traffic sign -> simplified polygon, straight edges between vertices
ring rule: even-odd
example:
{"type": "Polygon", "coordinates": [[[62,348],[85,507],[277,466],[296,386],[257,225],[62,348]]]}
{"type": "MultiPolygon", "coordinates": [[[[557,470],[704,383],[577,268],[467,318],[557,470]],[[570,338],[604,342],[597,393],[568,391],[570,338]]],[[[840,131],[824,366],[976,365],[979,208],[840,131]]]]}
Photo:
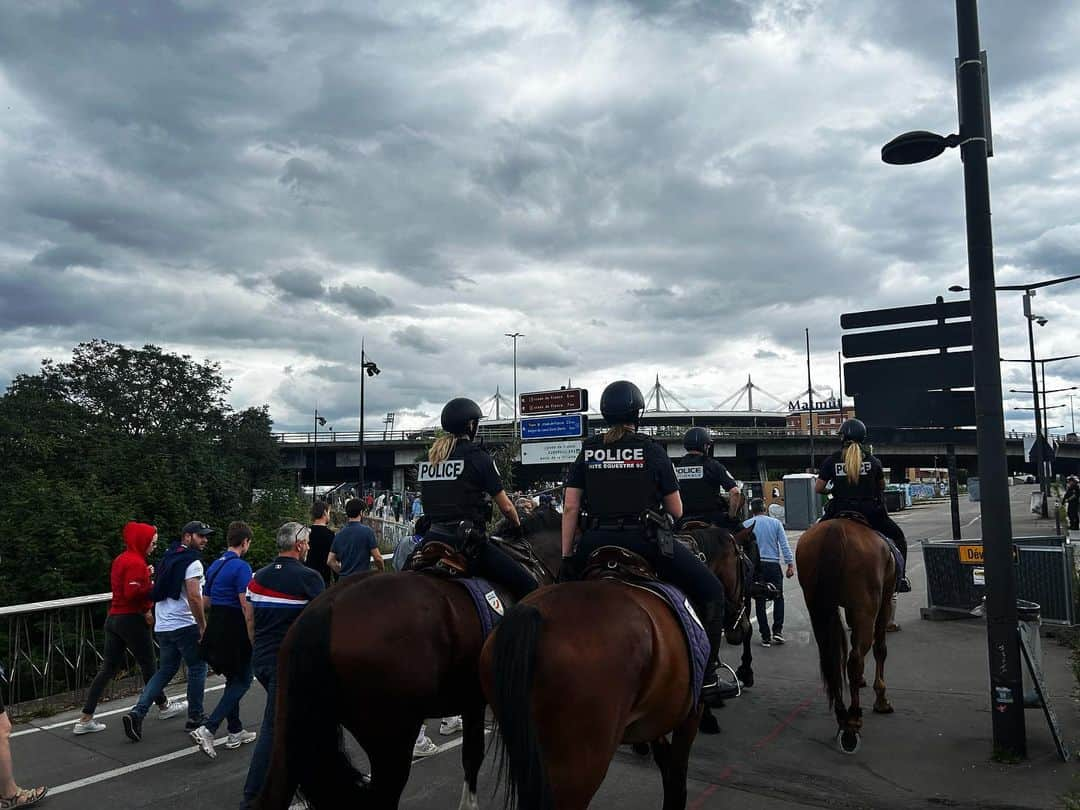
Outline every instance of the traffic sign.
{"type": "Polygon", "coordinates": [[[521,415],[532,415],[580,412],[588,410],[588,393],[586,389],[578,388],[562,388],[556,390],[522,393],[519,398],[521,415]]]}
{"type": "Polygon", "coordinates": [[[841,329],[853,329],[902,324],[951,318],[971,317],[970,301],[966,300],[894,308],[841,314],[841,329]]]}
{"type": "Polygon", "coordinates": [[[525,465],[532,464],[568,464],[574,462],[581,450],[582,441],[577,440],[523,443],[521,447],[521,463],[525,465]]]}
{"type": "Polygon", "coordinates": [[[976,424],[974,391],[913,391],[900,388],[895,388],[886,391],[880,390],[865,393],[856,397],[856,412],[861,420],[868,425],[896,425],[908,427],[940,428],[976,424]]]}
{"type": "Polygon", "coordinates": [[[586,419],[585,415],[581,413],[573,414],[523,418],[521,422],[521,439],[526,441],[581,438],[585,434],[586,419]]]}
{"type": "Polygon", "coordinates": [[[887,354],[895,354],[944,348],[967,347],[972,345],[972,328],[970,319],[958,322],[933,325],[845,334],[842,338],[843,355],[848,358],[887,354]]]}
{"type": "Polygon", "coordinates": [[[948,388],[971,388],[974,384],[974,370],[973,353],[969,351],[943,354],[910,356],[878,359],[844,364],[844,391],[850,396],[879,391],[890,392],[904,389],[924,391],[948,388]]]}

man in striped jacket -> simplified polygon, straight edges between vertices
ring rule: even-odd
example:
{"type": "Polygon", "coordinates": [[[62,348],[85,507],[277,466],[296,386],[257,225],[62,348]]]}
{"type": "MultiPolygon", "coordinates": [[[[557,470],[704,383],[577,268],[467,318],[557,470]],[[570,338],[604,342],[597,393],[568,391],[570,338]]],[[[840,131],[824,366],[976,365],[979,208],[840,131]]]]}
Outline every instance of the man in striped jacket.
{"type": "Polygon", "coordinates": [[[289,629],[304,607],[324,590],[324,582],[319,573],[303,564],[308,552],[308,527],[296,522],[288,522],[279,528],[276,536],[278,555],[273,562],[258,571],[249,584],[246,596],[254,610],[254,640],[252,656],[252,666],[255,677],[266,691],[266,703],[261,730],[257,738],[244,788],[243,808],[250,806],[261,789],[268,769],[273,744],[278,650],[289,629]]]}

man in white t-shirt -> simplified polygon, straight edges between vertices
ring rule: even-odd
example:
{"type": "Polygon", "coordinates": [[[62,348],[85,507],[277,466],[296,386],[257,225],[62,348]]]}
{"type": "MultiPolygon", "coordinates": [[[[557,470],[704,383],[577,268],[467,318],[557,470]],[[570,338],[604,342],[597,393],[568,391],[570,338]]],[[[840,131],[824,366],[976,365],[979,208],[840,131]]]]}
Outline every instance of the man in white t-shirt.
{"type": "Polygon", "coordinates": [[[207,666],[199,651],[199,642],[206,628],[206,622],[203,598],[204,567],[199,557],[213,529],[198,520],[184,525],[180,541],[171,544],[157,568],[153,594],[155,605],[155,636],[160,648],[159,669],[145,687],[135,707],[123,717],[124,732],[134,743],[142,739],[142,723],[155,696],[161,693],[177,672],[182,660],[187,668],[187,701],[175,713],[187,708],[188,718],[185,728],[190,731],[203,725],[203,700],[207,666]]]}

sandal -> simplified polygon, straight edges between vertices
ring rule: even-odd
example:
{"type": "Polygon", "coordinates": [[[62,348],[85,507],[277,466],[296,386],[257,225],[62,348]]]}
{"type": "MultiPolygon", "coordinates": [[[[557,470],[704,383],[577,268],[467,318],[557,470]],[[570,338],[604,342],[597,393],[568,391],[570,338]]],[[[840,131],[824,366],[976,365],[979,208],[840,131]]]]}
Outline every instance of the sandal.
{"type": "Polygon", "coordinates": [[[14,796],[4,798],[0,796],[0,810],[11,810],[15,808],[29,807],[44,798],[48,792],[48,788],[44,786],[40,786],[32,789],[20,788],[14,796]]]}

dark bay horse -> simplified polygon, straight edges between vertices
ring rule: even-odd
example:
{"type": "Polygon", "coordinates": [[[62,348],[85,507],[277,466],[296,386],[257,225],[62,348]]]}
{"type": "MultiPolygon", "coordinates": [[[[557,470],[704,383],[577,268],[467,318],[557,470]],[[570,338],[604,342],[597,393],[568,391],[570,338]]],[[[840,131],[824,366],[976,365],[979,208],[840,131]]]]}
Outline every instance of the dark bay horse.
{"type": "MultiPolygon", "coordinates": [[[[702,704],[692,698],[690,661],[683,632],[669,606],[655,594],[618,581],[572,582],[536,591],[511,610],[484,646],[479,669],[484,692],[497,717],[508,798],[515,797],[519,810],[578,810],[586,807],[601,784],[618,745],[649,743],[662,774],[665,810],[681,810],[686,805],[686,776],[691,745],[697,733],[702,704]]],[[[713,556],[714,570],[725,584],[729,641],[741,643],[744,576],[740,545],[750,533],[747,529],[736,537],[721,529],[708,529],[721,539],[722,550],[713,556]]]]}
{"type": "MultiPolygon", "coordinates": [[[[413,744],[424,718],[461,714],[463,719],[462,760],[466,776],[459,808],[476,809],[477,776],[484,756],[484,698],[479,686],[477,664],[484,640],[479,618],[471,598],[461,585],[428,575],[406,572],[390,574],[368,573],[346,578],[313,601],[296,620],[280,649],[273,753],[266,783],[255,805],[262,810],[287,810],[298,788],[313,810],[351,806],[389,810],[397,806],[411,769],[413,744]],[[342,749],[339,725],[350,732],[367,754],[373,774],[366,786],[342,749]]],[[[531,545],[550,571],[559,570],[561,514],[552,509],[540,509],[524,519],[531,545]]]]}
{"type": "Polygon", "coordinates": [[[885,541],[866,525],[855,520],[841,518],[823,521],[809,528],[799,539],[796,550],[797,569],[819,651],[820,667],[830,707],[835,710],[838,726],[837,742],[844,753],[856,753],[860,743],[862,720],[859,692],[864,683],[864,659],[872,645],[876,666],[873,688],[877,696],[873,708],[876,713],[889,714],[894,710],[887,699],[884,672],[886,656],[886,629],[896,576],[896,563],[885,541]],[[850,649],[839,611],[844,609],[851,632],[850,649]],[[850,689],[850,707],[845,705],[844,694],[845,681],[850,689]]]}

